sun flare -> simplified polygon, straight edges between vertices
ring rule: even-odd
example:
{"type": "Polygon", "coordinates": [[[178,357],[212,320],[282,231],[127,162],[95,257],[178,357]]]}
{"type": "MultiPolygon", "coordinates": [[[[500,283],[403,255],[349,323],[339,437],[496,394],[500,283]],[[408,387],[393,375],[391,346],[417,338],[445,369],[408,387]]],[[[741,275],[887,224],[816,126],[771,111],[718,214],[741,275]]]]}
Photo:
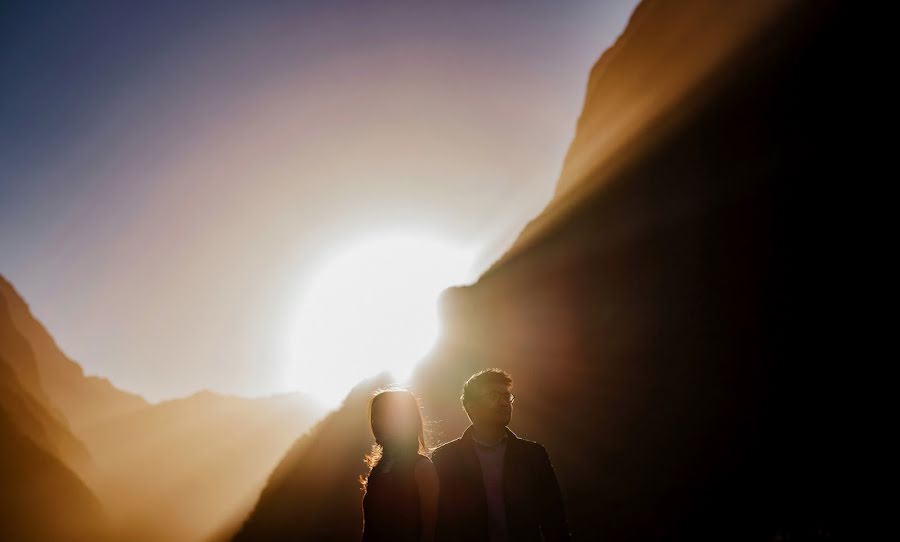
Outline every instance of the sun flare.
{"type": "Polygon", "coordinates": [[[332,405],[339,403],[354,384],[364,378],[387,371],[400,383],[407,378],[415,366],[434,344],[439,334],[438,297],[445,288],[463,282],[475,256],[470,251],[431,237],[404,235],[363,239],[342,250],[318,270],[299,302],[298,315],[290,331],[290,350],[288,374],[292,385],[332,405]]]}

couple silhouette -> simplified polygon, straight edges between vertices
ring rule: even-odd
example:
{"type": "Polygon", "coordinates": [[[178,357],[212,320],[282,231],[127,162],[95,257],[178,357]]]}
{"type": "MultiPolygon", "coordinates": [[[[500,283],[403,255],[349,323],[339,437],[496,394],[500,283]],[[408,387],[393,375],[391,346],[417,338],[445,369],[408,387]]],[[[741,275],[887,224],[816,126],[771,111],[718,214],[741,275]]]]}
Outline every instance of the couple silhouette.
{"type": "Polygon", "coordinates": [[[486,542],[553,541],[570,539],[560,488],[546,450],[541,444],[520,438],[508,429],[514,400],[511,376],[500,369],[488,369],[471,376],[464,385],[460,399],[471,424],[460,437],[437,448],[429,459],[418,401],[411,392],[401,389],[378,391],[369,402],[369,421],[376,442],[366,459],[370,471],[362,480],[365,491],[363,499],[364,524],[362,542],[486,542]]]}

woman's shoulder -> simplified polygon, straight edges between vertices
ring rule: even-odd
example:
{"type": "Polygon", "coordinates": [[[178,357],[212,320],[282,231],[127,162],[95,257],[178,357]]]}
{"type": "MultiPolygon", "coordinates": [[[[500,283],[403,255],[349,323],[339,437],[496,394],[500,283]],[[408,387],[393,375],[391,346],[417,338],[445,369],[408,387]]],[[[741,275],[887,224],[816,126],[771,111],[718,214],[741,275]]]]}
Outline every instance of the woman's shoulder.
{"type": "Polygon", "coordinates": [[[426,456],[422,454],[418,454],[414,457],[403,458],[398,461],[394,461],[387,459],[383,459],[376,464],[369,475],[387,475],[393,473],[408,473],[412,471],[418,472],[421,469],[426,469],[433,466],[430,459],[426,456]]]}

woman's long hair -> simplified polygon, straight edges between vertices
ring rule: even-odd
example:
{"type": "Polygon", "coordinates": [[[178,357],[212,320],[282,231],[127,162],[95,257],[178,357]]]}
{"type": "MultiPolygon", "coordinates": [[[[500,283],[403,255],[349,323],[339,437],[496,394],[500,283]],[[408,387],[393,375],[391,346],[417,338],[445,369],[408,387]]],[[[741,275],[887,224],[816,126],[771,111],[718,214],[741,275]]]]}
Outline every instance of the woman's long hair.
{"type": "Polygon", "coordinates": [[[418,453],[424,455],[429,452],[425,439],[423,418],[421,414],[419,401],[412,392],[398,387],[376,391],[368,403],[368,414],[371,430],[375,440],[371,450],[365,457],[365,462],[369,469],[369,473],[359,478],[364,490],[366,487],[368,478],[384,457],[388,457],[392,460],[401,462],[414,460],[418,453]]]}

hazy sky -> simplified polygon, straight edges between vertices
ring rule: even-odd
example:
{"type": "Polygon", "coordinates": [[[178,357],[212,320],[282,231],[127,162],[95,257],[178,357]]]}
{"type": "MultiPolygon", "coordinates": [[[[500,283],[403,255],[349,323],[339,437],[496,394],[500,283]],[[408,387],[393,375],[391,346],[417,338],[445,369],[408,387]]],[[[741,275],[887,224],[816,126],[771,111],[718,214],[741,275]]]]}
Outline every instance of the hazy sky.
{"type": "Polygon", "coordinates": [[[579,113],[590,67],[622,30],[637,1],[405,1],[237,2],[235,1],[4,2],[0,7],[0,271],[14,284],[65,351],[86,369],[153,401],[209,389],[248,396],[285,390],[283,336],[299,293],[338,246],[362,235],[385,230],[417,232],[472,248],[478,258],[468,277],[473,280],[512,241],[519,229],[549,201],[579,113]]]}

